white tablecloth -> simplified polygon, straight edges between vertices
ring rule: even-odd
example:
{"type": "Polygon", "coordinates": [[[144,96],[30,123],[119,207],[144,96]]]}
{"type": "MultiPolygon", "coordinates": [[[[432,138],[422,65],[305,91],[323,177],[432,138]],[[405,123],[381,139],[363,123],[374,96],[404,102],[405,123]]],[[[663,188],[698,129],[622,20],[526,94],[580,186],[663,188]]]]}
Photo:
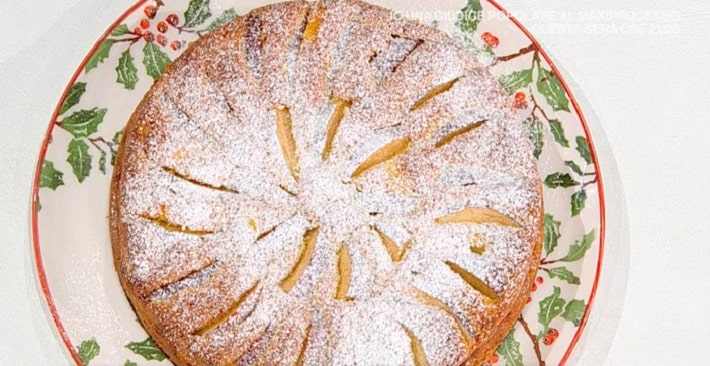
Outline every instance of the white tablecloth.
{"type": "MultiPolygon", "coordinates": [[[[615,155],[626,194],[631,238],[626,297],[617,301],[616,309],[603,309],[621,317],[606,365],[677,365],[708,364],[704,350],[710,337],[710,246],[710,196],[704,191],[710,187],[710,50],[710,6],[705,2],[686,0],[672,2],[640,0],[615,1],[609,0],[523,2],[519,0],[501,1],[511,11],[534,17],[524,22],[583,91],[599,119],[615,155]]],[[[72,0],[50,1],[0,1],[0,183],[0,225],[3,239],[0,254],[0,365],[60,365],[69,364],[46,318],[36,290],[29,241],[29,202],[31,181],[38,149],[53,107],[74,68],[97,37],[132,1],[106,1],[72,0]]],[[[585,355],[580,363],[597,366],[603,355],[585,355]]],[[[615,328],[615,318],[608,321],[615,328]]]]}

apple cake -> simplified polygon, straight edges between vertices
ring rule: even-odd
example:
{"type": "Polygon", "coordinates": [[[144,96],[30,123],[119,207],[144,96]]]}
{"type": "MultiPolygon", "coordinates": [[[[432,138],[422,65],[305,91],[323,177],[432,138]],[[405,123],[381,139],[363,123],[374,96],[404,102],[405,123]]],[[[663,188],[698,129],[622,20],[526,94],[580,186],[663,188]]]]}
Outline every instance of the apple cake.
{"type": "Polygon", "coordinates": [[[485,363],[515,323],[529,297],[542,243],[542,189],[528,134],[512,102],[489,70],[456,40],[430,26],[402,18],[391,11],[356,0],[289,1],[256,9],[195,41],[155,83],[127,122],[112,182],[110,217],[112,243],[117,274],[145,329],[176,365],[479,365],[485,363]]]}

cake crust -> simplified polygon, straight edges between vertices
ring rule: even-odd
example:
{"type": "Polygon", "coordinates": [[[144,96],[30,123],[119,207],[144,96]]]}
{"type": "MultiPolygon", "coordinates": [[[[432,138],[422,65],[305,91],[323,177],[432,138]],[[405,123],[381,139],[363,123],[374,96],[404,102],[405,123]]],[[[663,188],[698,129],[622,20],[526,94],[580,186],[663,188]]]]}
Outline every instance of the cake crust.
{"type": "Polygon", "coordinates": [[[517,320],[528,298],[540,258],[542,238],[542,190],[532,147],[519,116],[493,75],[460,45],[444,33],[359,0],[330,0],[314,2],[294,1],[258,8],[194,42],[164,73],[142,100],[125,127],[111,185],[110,224],[114,263],[123,288],[148,333],[176,365],[401,365],[481,365],[489,358],[517,320]]]}

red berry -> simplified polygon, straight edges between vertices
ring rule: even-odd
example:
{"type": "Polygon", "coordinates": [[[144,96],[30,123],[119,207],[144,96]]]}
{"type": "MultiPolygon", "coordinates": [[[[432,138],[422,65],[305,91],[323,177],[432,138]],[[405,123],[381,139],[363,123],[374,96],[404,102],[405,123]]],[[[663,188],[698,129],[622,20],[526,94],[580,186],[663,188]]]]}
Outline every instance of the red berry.
{"type": "Polygon", "coordinates": [[[149,5],[144,8],[144,12],[147,17],[151,19],[153,19],[156,15],[158,10],[156,6],[149,5]]]}
{"type": "Polygon", "coordinates": [[[153,34],[149,31],[147,31],[143,36],[146,42],[153,42],[154,38],[153,34]]]}
{"type": "Polygon", "coordinates": [[[136,27],[133,31],[133,32],[135,35],[142,36],[144,34],[144,30],[139,27],[136,27]]]}
{"type": "Polygon", "coordinates": [[[531,291],[534,292],[537,290],[537,285],[536,283],[532,283],[531,287],[531,291]]]}
{"type": "Polygon", "coordinates": [[[176,51],[180,49],[182,45],[180,41],[173,41],[170,46],[172,49],[176,51]]]}
{"type": "Polygon", "coordinates": [[[162,33],[166,33],[168,29],[168,25],[164,21],[160,21],[157,25],[157,30],[162,33]]]}
{"type": "Polygon", "coordinates": [[[559,332],[558,330],[554,328],[550,328],[547,332],[543,339],[543,343],[548,346],[554,343],[559,336],[559,332]]]}
{"type": "Polygon", "coordinates": [[[166,20],[169,24],[173,26],[177,26],[179,22],[179,19],[177,15],[175,14],[170,14],[166,19],[166,20]]]}
{"type": "Polygon", "coordinates": [[[498,355],[494,353],[493,356],[492,354],[488,360],[488,363],[492,364],[496,364],[499,360],[499,359],[498,355]]]}
{"type": "Polygon", "coordinates": [[[499,44],[500,43],[498,38],[489,32],[484,32],[481,37],[485,44],[492,48],[496,48],[499,44]]]}
{"type": "Polygon", "coordinates": [[[514,97],[514,100],[513,107],[519,109],[523,109],[527,108],[527,97],[525,93],[523,92],[517,92],[514,97]]]}
{"type": "Polygon", "coordinates": [[[165,46],[167,45],[167,39],[164,35],[160,34],[158,34],[156,38],[157,43],[164,47],[165,46]]]}
{"type": "Polygon", "coordinates": [[[544,281],[544,279],[540,276],[539,276],[535,279],[535,283],[538,285],[542,285],[544,281]]]}
{"type": "Polygon", "coordinates": [[[140,22],[140,27],[144,29],[148,29],[150,27],[150,23],[148,19],[142,19],[140,22]]]}

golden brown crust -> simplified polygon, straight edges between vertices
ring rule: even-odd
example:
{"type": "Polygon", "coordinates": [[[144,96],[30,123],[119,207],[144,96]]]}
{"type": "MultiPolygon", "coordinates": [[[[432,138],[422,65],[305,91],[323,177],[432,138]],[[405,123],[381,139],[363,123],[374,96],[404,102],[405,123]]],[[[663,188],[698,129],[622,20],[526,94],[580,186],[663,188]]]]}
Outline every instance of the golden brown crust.
{"type": "MultiPolygon", "coordinates": [[[[309,3],[298,1],[260,8],[192,44],[145,96],[126,126],[111,185],[110,224],[114,262],[120,281],[147,332],[176,365],[255,364],[342,364],[356,361],[360,351],[381,352],[378,347],[416,347],[416,358],[428,357],[429,364],[482,364],[492,354],[518,318],[527,300],[539,260],[542,240],[542,191],[528,139],[493,77],[442,33],[416,23],[392,18],[389,11],[354,0],[309,3]],[[308,133],[325,137],[331,96],[342,101],[340,123],[326,161],[350,161],[342,166],[321,168],[349,170],[347,188],[372,197],[365,215],[367,226],[359,227],[356,211],[331,199],[322,202],[318,189],[330,178],[314,175],[303,141],[309,141],[303,114],[324,125],[308,133]],[[288,137],[301,144],[287,143],[293,161],[300,159],[299,175],[281,159],[284,143],[258,133],[269,128],[281,106],[289,106],[288,137]],[[460,249],[451,249],[462,235],[488,239],[486,252],[463,258],[460,249]],[[384,326],[369,349],[358,343],[361,323],[394,320],[394,327],[384,326]],[[437,219],[466,207],[484,207],[495,219],[466,216],[451,224],[437,219]],[[260,174],[239,164],[234,153],[251,154],[266,167],[260,174]],[[433,297],[440,310],[417,303],[410,295],[412,287],[433,297]],[[347,290],[343,290],[338,268],[344,249],[348,252],[347,290]],[[297,48],[303,53],[295,64],[289,59],[299,30],[306,32],[297,48]],[[240,125],[246,140],[226,127],[246,120],[252,125],[240,125]],[[413,197],[420,197],[410,213],[391,215],[408,206],[413,197]],[[342,25],[351,39],[349,48],[342,48],[342,25]],[[247,183],[258,178],[267,182],[250,190],[247,183]],[[262,152],[239,150],[252,143],[262,152]],[[277,253],[269,250],[277,243],[286,243],[277,253]],[[460,272],[458,277],[445,263],[453,263],[460,272]],[[225,155],[201,158],[203,151],[225,155]],[[461,327],[473,336],[470,342],[461,334],[461,327]],[[361,47],[381,47],[374,55],[361,47]],[[272,183],[274,191],[257,191],[272,183]],[[333,68],[329,73],[317,71],[324,66],[333,68]],[[362,147],[347,140],[364,140],[362,147]],[[371,69],[357,70],[366,61],[371,69]],[[231,226],[225,232],[216,222],[231,226]],[[238,168],[224,170],[227,162],[238,168]],[[381,26],[390,31],[371,32],[381,26]],[[309,103],[322,107],[307,109],[309,103]]],[[[407,352],[382,356],[381,363],[412,361],[407,352]]],[[[319,141],[311,146],[320,161],[323,149],[319,141]]]]}

